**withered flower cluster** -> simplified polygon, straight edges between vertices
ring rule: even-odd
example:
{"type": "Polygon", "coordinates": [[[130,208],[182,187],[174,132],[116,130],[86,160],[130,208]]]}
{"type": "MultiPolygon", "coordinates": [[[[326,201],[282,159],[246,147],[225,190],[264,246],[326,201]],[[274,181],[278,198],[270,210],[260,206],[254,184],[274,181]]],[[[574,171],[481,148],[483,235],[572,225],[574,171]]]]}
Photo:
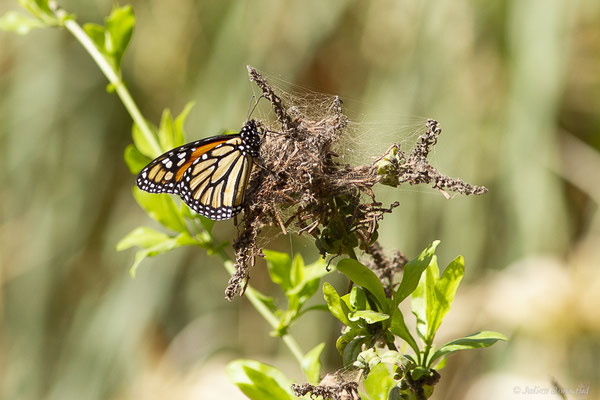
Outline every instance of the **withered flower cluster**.
{"type": "Polygon", "coordinates": [[[313,120],[302,114],[294,104],[285,104],[270,84],[253,68],[248,66],[250,80],[255,82],[271,105],[281,127],[278,133],[266,132],[260,149],[261,161],[251,175],[246,195],[243,217],[238,225],[238,235],[234,243],[236,271],[230,280],[225,293],[228,300],[243,292],[248,280],[248,271],[257,256],[261,256],[261,250],[256,239],[264,226],[276,226],[285,234],[290,230],[312,235],[322,256],[330,255],[353,254],[356,247],[374,255],[375,270],[391,285],[391,271],[400,268],[406,260],[401,256],[386,260],[376,243],[378,222],[398,205],[397,201],[386,208],[376,200],[372,188],[377,183],[395,186],[402,184],[430,184],[444,193],[450,191],[468,195],[485,193],[488,189],[478,186],[473,186],[441,174],[425,160],[442,132],[435,120],[429,120],[414,149],[407,156],[394,145],[372,164],[352,167],[339,162],[339,157],[332,149],[334,144],[344,139],[344,131],[349,121],[342,111],[342,103],[337,95],[323,113],[323,118],[313,120]]]}

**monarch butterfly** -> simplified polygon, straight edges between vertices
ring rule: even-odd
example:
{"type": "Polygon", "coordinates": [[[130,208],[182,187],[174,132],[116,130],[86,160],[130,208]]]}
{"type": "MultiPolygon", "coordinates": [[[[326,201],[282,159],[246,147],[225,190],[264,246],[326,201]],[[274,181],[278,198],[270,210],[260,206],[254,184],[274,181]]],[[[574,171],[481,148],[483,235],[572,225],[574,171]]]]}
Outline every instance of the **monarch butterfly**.
{"type": "Polygon", "coordinates": [[[259,156],[260,138],[256,123],[253,119],[247,121],[238,134],[215,136],[189,143],[171,150],[158,157],[141,170],[137,178],[137,187],[151,193],[164,193],[177,194],[188,206],[199,214],[214,220],[225,220],[233,217],[241,212],[247,184],[255,158],[259,156]]]}

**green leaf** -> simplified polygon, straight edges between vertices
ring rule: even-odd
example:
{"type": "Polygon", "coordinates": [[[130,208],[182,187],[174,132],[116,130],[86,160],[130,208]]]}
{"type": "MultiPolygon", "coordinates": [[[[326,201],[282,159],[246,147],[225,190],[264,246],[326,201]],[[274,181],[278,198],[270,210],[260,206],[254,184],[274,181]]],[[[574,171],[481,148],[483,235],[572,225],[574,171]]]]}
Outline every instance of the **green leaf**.
{"type": "Polygon", "coordinates": [[[385,295],[384,289],[380,281],[375,274],[375,273],[354,259],[347,258],[340,261],[337,265],[338,270],[345,274],[351,281],[367,290],[374,295],[380,307],[381,311],[385,312],[389,311],[388,299],[385,295]]]}
{"type": "Polygon", "coordinates": [[[309,311],[323,311],[328,312],[329,310],[327,305],[325,304],[315,304],[317,305],[313,305],[302,310],[302,312],[303,314],[309,311]]]}
{"type": "Polygon", "coordinates": [[[384,363],[379,363],[369,373],[364,382],[364,388],[367,395],[370,400],[387,400],[388,395],[395,383],[389,371],[384,363]]]}
{"type": "Polygon", "coordinates": [[[447,363],[447,356],[443,356],[439,358],[435,364],[431,367],[437,371],[438,371],[444,368],[446,368],[445,367],[447,363]]]}
{"type": "Polygon", "coordinates": [[[304,262],[300,254],[296,254],[293,259],[291,264],[290,279],[292,287],[296,286],[303,281],[304,275],[304,262]]]}
{"type": "Polygon", "coordinates": [[[87,23],[82,26],[84,30],[99,51],[107,57],[106,51],[106,47],[105,43],[106,39],[106,32],[104,27],[100,25],[93,23],[87,23]]]}
{"type": "Polygon", "coordinates": [[[300,281],[294,281],[295,285],[290,289],[285,292],[288,298],[294,296],[298,297],[301,304],[308,300],[311,296],[315,294],[319,287],[320,282],[320,278],[329,273],[326,268],[326,263],[321,259],[320,259],[309,265],[304,265],[303,261],[296,264],[292,263],[292,268],[291,277],[293,277],[296,273],[297,277],[301,277],[300,281]],[[303,267],[302,268],[301,272],[294,273],[294,265],[303,267]]]}
{"type": "Polygon", "coordinates": [[[173,127],[174,133],[174,147],[180,146],[184,144],[185,140],[184,124],[186,120],[189,113],[194,106],[196,102],[188,102],[182,111],[175,119],[173,127]]]}
{"type": "Polygon", "coordinates": [[[153,147],[150,143],[148,138],[144,135],[140,128],[134,123],[132,127],[132,137],[135,145],[139,152],[151,159],[153,159],[161,155],[155,151],[153,147]]]}
{"type": "Polygon", "coordinates": [[[159,222],[166,227],[174,231],[181,232],[188,232],[183,218],[173,199],[167,194],[153,194],[145,192],[134,186],[133,195],[138,203],[148,214],[152,218],[159,222]]]}
{"type": "Polygon", "coordinates": [[[364,310],[369,309],[365,293],[360,287],[354,286],[350,292],[349,301],[351,311],[364,310]]]}
{"type": "Polygon", "coordinates": [[[250,400],[290,400],[295,399],[291,391],[291,382],[282,372],[275,368],[266,364],[251,360],[235,360],[227,365],[226,372],[228,379],[240,389],[250,400]]]}
{"type": "Polygon", "coordinates": [[[106,31],[108,34],[108,39],[105,44],[107,53],[111,55],[117,69],[120,69],[121,60],[130,41],[135,24],[135,17],[131,6],[129,5],[122,7],[115,7],[112,11],[110,15],[106,20],[106,31]]]}
{"type": "Polygon", "coordinates": [[[341,355],[344,355],[346,346],[353,341],[356,337],[360,336],[364,338],[372,336],[366,328],[350,328],[336,340],[336,347],[338,351],[341,355]]]}
{"type": "Polygon", "coordinates": [[[116,250],[121,251],[136,246],[144,248],[148,248],[156,245],[170,239],[170,237],[164,233],[158,232],[151,228],[147,227],[138,227],[125,236],[116,246],[116,250]]]}
{"type": "Polygon", "coordinates": [[[281,287],[284,292],[290,289],[292,286],[290,279],[291,264],[292,264],[291,260],[288,254],[270,250],[262,250],[266,258],[268,271],[272,281],[281,287]]]}
{"type": "Polygon", "coordinates": [[[500,333],[489,331],[482,331],[477,333],[452,341],[443,345],[440,349],[436,351],[430,359],[428,365],[440,357],[445,357],[454,352],[461,350],[481,348],[489,347],[500,340],[505,341],[509,339],[500,333]]]}
{"type": "Polygon", "coordinates": [[[339,295],[333,286],[332,287],[327,281],[323,286],[324,298],[328,306],[330,312],[338,319],[343,323],[348,326],[358,327],[358,324],[351,322],[348,318],[349,310],[345,303],[343,303],[339,295]]]}
{"type": "Polygon", "coordinates": [[[393,333],[396,336],[404,340],[413,350],[418,356],[419,350],[417,343],[409,331],[405,323],[402,313],[397,309],[392,316],[391,325],[390,323],[389,331],[393,333]]]}
{"type": "Polygon", "coordinates": [[[198,242],[186,233],[182,233],[175,237],[169,237],[165,240],[154,245],[146,248],[137,252],[136,253],[133,265],[130,269],[130,275],[134,277],[140,264],[145,258],[154,256],[165,253],[179,247],[189,245],[198,244],[198,242]]]}
{"type": "Polygon", "coordinates": [[[430,373],[429,369],[421,366],[418,366],[411,370],[411,378],[416,381],[417,380],[424,376],[428,376],[430,373]]]}
{"type": "Polygon", "coordinates": [[[430,263],[436,248],[440,242],[435,240],[431,245],[424,250],[418,257],[410,261],[405,265],[402,280],[397,290],[394,295],[394,305],[396,307],[415,290],[418,285],[421,275],[430,263]]]}
{"type": "Polygon", "coordinates": [[[49,0],[19,0],[19,4],[23,7],[33,15],[39,19],[45,24],[51,26],[59,24],[59,21],[49,7],[49,0]]]}
{"type": "Polygon", "coordinates": [[[127,165],[129,169],[132,174],[137,175],[146,165],[150,163],[151,159],[145,156],[141,153],[138,150],[132,143],[126,146],[124,153],[124,158],[127,165]]]}
{"type": "Polygon", "coordinates": [[[265,295],[262,293],[258,291],[254,291],[254,295],[272,312],[274,313],[279,310],[275,303],[273,297],[265,295]]]}
{"type": "Polygon", "coordinates": [[[158,133],[159,143],[163,151],[167,151],[176,147],[175,145],[173,125],[173,121],[171,113],[169,109],[165,109],[163,112],[160,123],[158,133]]]}
{"type": "Polygon", "coordinates": [[[351,321],[357,321],[361,319],[368,323],[368,324],[372,324],[389,319],[391,317],[387,314],[386,314],[370,310],[357,310],[359,311],[350,312],[348,315],[348,319],[351,321]]]}
{"type": "Polygon", "coordinates": [[[15,11],[11,11],[0,17],[0,30],[16,33],[22,35],[28,34],[31,30],[46,27],[46,25],[38,19],[31,18],[15,11]]]}
{"type": "Polygon", "coordinates": [[[284,335],[288,333],[287,331],[292,322],[298,317],[297,306],[290,306],[290,309],[286,310],[278,310],[277,315],[279,318],[279,323],[275,330],[270,335],[279,337],[284,335]]]}
{"type": "Polygon", "coordinates": [[[319,358],[325,346],[324,342],[318,345],[308,352],[304,357],[302,361],[302,368],[304,373],[307,378],[308,382],[315,385],[319,383],[320,379],[320,373],[322,365],[319,358]]]}
{"type": "Polygon", "coordinates": [[[435,273],[430,274],[428,269],[427,282],[427,340],[431,343],[443,319],[449,310],[454,299],[456,291],[464,274],[464,260],[462,256],[459,256],[447,266],[441,277],[435,281],[434,287],[430,287],[430,280],[433,282],[435,278],[435,273]]]}
{"type": "Polygon", "coordinates": [[[364,336],[356,337],[346,344],[343,348],[343,364],[344,368],[350,367],[356,361],[358,356],[362,351],[362,346],[368,341],[372,338],[369,336],[364,336]]]}
{"type": "MultiPolygon", "coordinates": [[[[426,294],[427,296],[426,283],[426,274],[422,274],[418,285],[411,295],[411,309],[416,318],[417,322],[416,328],[418,335],[422,340],[424,344],[427,333],[427,301],[426,294]]],[[[430,264],[433,269],[437,270],[437,257],[434,255],[431,259],[430,264]]]]}

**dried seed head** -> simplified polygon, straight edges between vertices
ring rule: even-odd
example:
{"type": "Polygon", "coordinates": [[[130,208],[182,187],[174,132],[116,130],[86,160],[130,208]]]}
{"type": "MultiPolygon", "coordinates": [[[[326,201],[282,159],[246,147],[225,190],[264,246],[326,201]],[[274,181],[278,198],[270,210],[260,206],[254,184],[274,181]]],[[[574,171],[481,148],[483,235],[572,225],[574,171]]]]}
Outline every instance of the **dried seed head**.
{"type": "Polygon", "coordinates": [[[342,101],[336,96],[321,114],[322,118],[314,120],[302,114],[294,104],[285,104],[269,83],[253,68],[248,66],[250,80],[255,82],[262,92],[262,96],[270,102],[282,130],[280,134],[265,132],[260,151],[262,164],[252,172],[245,199],[244,213],[239,225],[238,236],[234,243],[236,272],[232,277],[226,290],[226,297],[230,300],[237,294],[242,293],[248,278],[248,268],[262,252],[257,243],[257,238],[262,228],[269,225],[279,227],[284,234],[291,230],[312,235],[320,253],[337,255],[348,252],[359,245],[365,251],[377,240],[378,221],[399,204],[395,202],[386,208],[376,201],[372,188],[378,182],[395,185],[402,184],[433,183],[433,187],[468,194],[480,194],[486,192],[485,188],[468,185],[459,180],[444,176],[427,163],[426,158],[441,132],[436,121],[429,120],[426,133],[421,136],[417,145],[408,157],[394,146],[373,164],[353,167],[339,163],[339,156],[331,149],[339,140],[343,140],[343,133],[349,119],[342,113],[342,101]]]}

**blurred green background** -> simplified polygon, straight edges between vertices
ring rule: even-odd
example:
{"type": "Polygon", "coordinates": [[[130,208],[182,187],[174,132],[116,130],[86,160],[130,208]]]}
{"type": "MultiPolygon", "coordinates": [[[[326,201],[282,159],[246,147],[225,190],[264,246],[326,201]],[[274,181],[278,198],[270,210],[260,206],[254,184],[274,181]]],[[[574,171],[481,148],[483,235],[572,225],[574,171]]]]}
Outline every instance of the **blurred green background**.
{"type": "MultiPolygon", "coordinates": [[[[566,389],[588,388],[588,394],[569,398],[600,397],[600,219],[600,1],[518,0],[244,1],[132,0],[137,19],[135,34],[123,62],[125,80],[146,117],[157,124],[164,106],[178,113],[189,100],[197,102],[187,122],[188,140],[219,134],[224,129],[239,129],[245,118],[253,85],[247,81],[246,64],[312,89],[358,100],[357,113],[424,116],[439,119],[444,130],[431,161],[443,172],[491,189],[486,196],[445,198],[431,189],[411,188],[381,191],[380,201],[400,201],[401,206],[382,223],[380,238],[386,250],[401,249],[411,258],[434,239],[441,239],[440,263],[446,265],[457,253],[466,257],[466,277],[454,306],[436,339],[440,342],[483,329],[500,331],[512,339],[485,350],[451,356],[433,398],[439,399],[559,398],[555,395],[524,396],[526,388],[550,389],[553,377],[566,389]]],[[[130,141],[131,120],[116,95],[106,93],[106,80],[79,44],[65,30],[45,29],[21,36],[0,32],[0,396],[4,399],[235,399],[244,397],[225,378],[224,365],[236,357],[248,357],[274,364],[293,377],[301,376],[289,353],[244,298],[228,303],[222,296],[228,277],[220,262],[197,249],[184,249],[143,262],[135,280],[128,275],[134,252],[115,252],[116,242],[138,224],[156,226],[135,203],[130,191],[135,182],[123,161],[123,150],[130,141]]],[[[341,367],[333,344],[340,327],[324,313],[303,318],[294,332],[306,351],[320,341],[328,341],[324,359],[327,372],[341,367]]],[[[113,0],[63,0],[58,2],[82,22],[101,23],[112,8],[113,0]]],[[[310,240],[281,237],[268,246],[285,252],[300,251],[310,263],[317,255],[310,240]]],[[[251,272],[253,286],[274,293],[262,260],[251,272]]],[[[220,239],[235,237],[233,222],[223,222],[215,230],[220,239]]],[[[16,1],[1,1],[0,13],[19,8],[16,1]]],[[[382,134],[383,148],[395,141],[382,134]]]]}

